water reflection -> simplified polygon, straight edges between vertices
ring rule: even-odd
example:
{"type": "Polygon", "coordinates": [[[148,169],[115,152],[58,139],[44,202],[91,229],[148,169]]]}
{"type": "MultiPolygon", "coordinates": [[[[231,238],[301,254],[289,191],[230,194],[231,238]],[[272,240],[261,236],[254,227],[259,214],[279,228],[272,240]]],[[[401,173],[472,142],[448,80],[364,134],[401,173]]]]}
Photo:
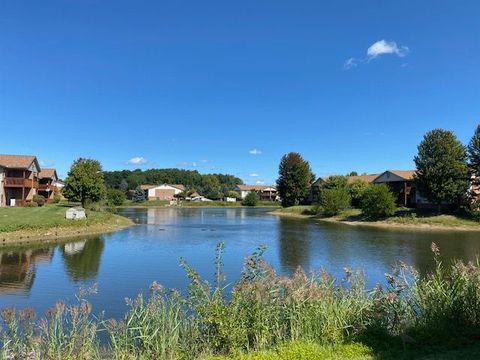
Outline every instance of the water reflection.
{"type": "Polygon", "coordinates": [[[36,265],[43,262],[49,264],[53,256],[53,248],[38,248],[36,249],[10,250],[0,251],[0,294],[4,295],[19,294],[24,294],[29,292],[33,285],[36,272],[36,265]]]}
{"type": "Polygon", "coordinates": [[[65,244],[61,246],[62,257],[66,268],[67,273],[72,280],[76,282],[91,279],[97,276],[100,266],[101,258],[104,248],[104,240],[98,236],[94,238],[65,244]]]}
{"type": "Polygon", "coordinates": [[[312,230],[311,225],[313,224],[304,221],[300,221],[296,219],[279,218],[278,225],[279,246],[278,249],[280,261],[283,268],[293,271],[300,267],[306,269],[310,268],[310,261],[311,257],[310,253],[312,241],[311,236],[312,230]]]}

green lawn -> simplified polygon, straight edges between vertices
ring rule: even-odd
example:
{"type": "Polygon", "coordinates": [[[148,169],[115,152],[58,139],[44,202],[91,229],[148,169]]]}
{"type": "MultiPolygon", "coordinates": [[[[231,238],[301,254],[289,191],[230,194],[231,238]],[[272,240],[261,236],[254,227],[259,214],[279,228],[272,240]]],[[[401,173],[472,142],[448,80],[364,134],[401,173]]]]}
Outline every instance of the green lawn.
{"type": "Polygon", "coordinates": [[[65,219],[65,212],[69,206],[62,204],[54,204],[41,207],[6,207],[0,208],[0,233],[9,232],[20,230],[30,230],[45,229],[57,227],[86,226],[90,225],[107,223],[114,219],[123,219],[123,217],[106,212],[87,211],[88,220],[76,220],[74,221],[65,219]]]}
{"type": "Polygon", "coordinates": [[[311,343],[299,342],[285,344],[273,350],[266,351],[252,352],[225,357],[211,357],[206,359],[211,360],[333,360],[337,359],[354,360],[373,360],[377,359],[394,360],[399,359],[403,360],[412,359],[431,360],[436,359],[440,360],[455,359],[480,359],[480,344],[474,344],[462,347],[458,349],[439,348],[437,349],[428,347],[411,350],[404,350],[400,347],[394,347],[386,349],[377,350],[361,343],[341,344],[332,346],[327,344],[323,346],[311,343]]]}

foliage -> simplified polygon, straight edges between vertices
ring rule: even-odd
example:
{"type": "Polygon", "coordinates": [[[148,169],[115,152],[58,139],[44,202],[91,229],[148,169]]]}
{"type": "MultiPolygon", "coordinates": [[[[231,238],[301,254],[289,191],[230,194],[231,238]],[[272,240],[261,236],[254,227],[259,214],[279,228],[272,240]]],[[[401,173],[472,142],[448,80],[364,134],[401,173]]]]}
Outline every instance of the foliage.
{"type": "Polygon", "coordinates": [[[347,177],[339,175],[335,175],[333,176],[329,176],[326,180],[322,186],[322,189],[346,189],[348,185],[348,182],[347,177]]]}
{"type": "Polygon", "coordinates": [[[107,194],[107,202],[109,206],[119,206],[123,205],[126,199],[125,193],[123,191],[115,189],[108,189],[107,194]]]}
{"type": "Polygon", "coordinates": [[[240,198],[240,194],[236,191],[230,191],[227,193],[227,197],[232,198],[234,198],[238,200],[240,198]]]}
{"type": "Polygon", "coordinates": [[[184,260],[180,261],[189,279],[187,295],[167,290],[153,282],[148,299],[141,295],[127,302],[129,309],[122,320],[106,320],[92,316],[90,305],[81,294],[76,304],[58,303],[39,321],[32,310],[4,309],[0,314],[3,321],[1,358],[12,359],[194,359],[230,355],[237,359],[283,359],[386,358],[380,349],[399,349],[392,358],[416,358],[428,347],[438,350],[477,342],[480,335],[480,264],[456,262],[446,265],[441,262],[438,246],[431,244],[436,266],[434,271],[422,276],[416,270],[401,262],[386,277],[387,285],[366,291],[363,273],[346,267],[344,281],[337,281],[324,271],[307,275],[301,268],[290,276],[279,276],[263,259],[264,248],[260,248],[246,259],[240,278],[228,293],[223,272],[223,246],[221,242],[216,249],[214,282],[207,282],[184,260]],[[100,334],[106,334],[109,340],[107,347],[100,344],[100,334]]]}
{"type": "Polygon", "coordinates": [[[55,192],[53,198],[53,203],[57,204],[58,203],[60,202],[62,198],[59,192],[55,192]]]}
{"type": "Polygon", "coordinates": [[[203,195],[207,197],[206,193],[213,191],[215,196],[223,197],[227,192],[234,189],[237,184],[243,184],[242,180],[232,175],[224,174],[213,174],[203,175],[195,170],[173,169],[151,169],[145,170],[137,169],[132,171],[128,170],[105,172],[104,174],[105,182],[108,187],[115,188],[125,191],[136,189],[139,185],[146,184],[156,185],[157,184],[182,184],[188,189],[197,189],[203,195]],[[213,181],[211,177],[217,178],[213,181]],[[213,189],[209,188],[213,185],[213,189]]]}
{"type": "Polygon", "coordinates": [[[299,153],[292,152],[283,156],[280,162],[279,169],[279,177],[277,180],[277,189],[282,201],[282,205],[284,207],[297,205],[303,202],[309,197],[310,187],[314,180],[314,175],[311,170],[309,163],[303,159],[299,153]]]}
{"type": "Polygon", "coordinates": [[[345,187],[331,188],[327,188],[323,187],[320,192],[320,202],[321,212],[326,216],[333,216],[337,215],[342,211],[348,209],[351,205],[351,198],[347,188],[345,187]]]}
{"type": "Polygon", "coordinates": [[[143,202],[146,200],[145,192],[139,185],[135,190],[132,197],[132,201],[136,203],[143,202]]]}
{"type": "Polygon", "coordinates": [[[38,206],[41,206],[45,205],[46,201],[45,197],[43,195],[35,194],[32,199],[33,202],[37,203],[38,206]]]}
{"type": "Polygon", "coordinates": [[[361,199],[363,198],[364,193],[368,187],[369,184],[366,181],[359,179],[348,184],[348,189],[352,202],[352,206],[356,207],[356,208],[360,207],[361,203],[361,199]]]}
{"type": "Polygon", "coordinates": [[[351,171],[351,172],[346,175],[348,176],[358,176],[358,172],[356,171],[351,171]]]}
{"type": "Polygon", "coordinates": [[[466,149],[452,132],[440,129],[436,129],[427,133],[418,147],[418,154],[414,159],[417,169],[415,176],[415,180],[419,192],[430,201],[438,206],[439,211],[442,203],[456,203],[466,194],[469,187],[469,172],[466,161],[467,159],[466,149]]]}
{"type": "Polygon", "coordinates": [[[396,208],[395,197],[386,184],[381,184],[377,185],[369,184],[364,193],[361,202],[361,208],[363,213],[367,218],[372,219],[378,219],[388,217],[394,215],[396,208]]]}
{"type": "Polygon", "coordinates": [[[247,206],[256,206],[259,200],[257,193],[253,191],[250,191],[245,197],[242,202],[242,205],[247,206]]]}
{"type": "Polygon", "coordinates": [[[38,203],[34,202],[36,201],[32,201],[27,203],[26,202],[25,207],[37,207],[39,206],[38,203]]]}
{"type": "Polygon", "coordinates": [[[72,165],[65,181],[65,186],[63,189],[63,195],[70,201],[80,201],[83,207],[86,203],[88,201],[96,202],[103,199],[106,193],[106,189],[103,180],[103,176],[101,164],[97,160],[91,159],[78,158],[72,165]]]}
{"type": "Polygon", "coordinates": [[[473,136],[470,141],[467,148],[468,157],[469,165],[472,174],[477,174],[475,175],[480,176],[480,125],[478,125],[473,136]]]}

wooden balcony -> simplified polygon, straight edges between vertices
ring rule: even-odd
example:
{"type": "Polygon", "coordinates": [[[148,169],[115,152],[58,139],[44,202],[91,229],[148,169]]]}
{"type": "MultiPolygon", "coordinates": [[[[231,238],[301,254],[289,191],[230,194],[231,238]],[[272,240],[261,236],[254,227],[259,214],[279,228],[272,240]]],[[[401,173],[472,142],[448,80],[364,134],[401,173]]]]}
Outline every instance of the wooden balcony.
{"type": "Polygon", "coordinates": [[[54,185],[52,184],[38,184],[38,190],[43,191],[53,191],[54,189],[54,185]]]}
{"type": "Polygon", "coordinates": [[[35,180],[22,178],[10,177],[6,177],[4,180],[4,185],[5,187],[16,188],[38,188],[38,182],[35,180]]]}

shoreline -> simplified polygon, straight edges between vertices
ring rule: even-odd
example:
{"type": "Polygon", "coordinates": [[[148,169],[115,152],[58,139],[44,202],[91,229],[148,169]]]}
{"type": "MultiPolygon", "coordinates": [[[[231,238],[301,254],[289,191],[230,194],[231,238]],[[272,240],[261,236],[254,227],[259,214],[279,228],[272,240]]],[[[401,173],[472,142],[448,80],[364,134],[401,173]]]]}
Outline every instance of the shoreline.
{"type": "Polygon", "coordinates": [[[387,230],[389,229],[393,230],[416,231],[448,231],[471,232],[480,232],[480,224],[476,225],[447,225],[423,223],[413,224],[409,224],[386,220],[374,221],[352,221],[339,219],[335,217],[327,218],[314,215],[309,215],[297,213],[289,213],[276,210],[268,213],[272,215],[308,220],[314,220],[326,223],[337,224],[355,227],[367,227],[387,230]]]}
{"type": "Polygon", "coordinates": [[[0,233],[0,244],[5,245],[37,244],[50,243],[65,240],[69,238],[73,238],[87,236],[92,236],[106,234],[118,231],[135,225],[134,222],[127,218],[120,215],[112,214],[114,216],[107,222],[81,226],[82,225],[60,226],[41,229],[24,229],[0,233]]]}

